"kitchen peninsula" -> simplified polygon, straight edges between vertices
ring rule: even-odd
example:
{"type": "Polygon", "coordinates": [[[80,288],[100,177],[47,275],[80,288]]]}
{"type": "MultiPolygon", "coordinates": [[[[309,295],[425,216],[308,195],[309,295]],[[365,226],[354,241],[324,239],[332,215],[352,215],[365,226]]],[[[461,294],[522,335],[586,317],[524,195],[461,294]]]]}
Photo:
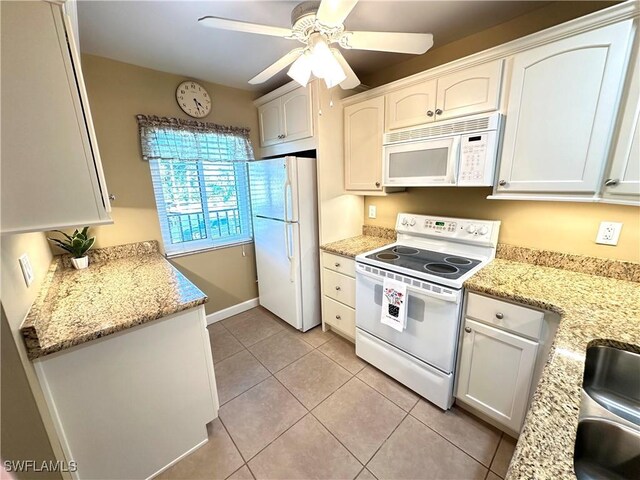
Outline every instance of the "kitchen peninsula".
{"type": "Polygon", "coordinates": [[[71,474],[76,478],[150,478],[207,441],[206,424],[217,417],[218,403],[212,359],[203,306],[208,298],[170,264],[159,252],[157,242],[150,241],[90,251],[90,267],[84,270],[71,269],[69,258],[59,257],[53,261],[38,298],[21,328],[29,356],[33,362],[68,461],[76,461],[78,471],[71,474]],[[129,460],[113,462],[116,458],[129,460]]]}

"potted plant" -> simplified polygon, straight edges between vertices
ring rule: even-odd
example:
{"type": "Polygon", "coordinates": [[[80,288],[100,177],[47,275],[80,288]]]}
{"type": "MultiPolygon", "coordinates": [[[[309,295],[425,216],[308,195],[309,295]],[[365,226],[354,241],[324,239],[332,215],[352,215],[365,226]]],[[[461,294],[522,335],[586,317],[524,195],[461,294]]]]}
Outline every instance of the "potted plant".
{"type": "Polygon", "coordinates": [[[66,251],[72,254],[72,264],[77,269],[83,269],[88,267],[88,258],[87,253],[93,245],[96,237],[91,237],[89,238],[87,234],[89,227],[87,226],[80,232],[76,229],[72,235],[69,235],[59,230],[54,230],[54,231],[62,234],[65,238],[62,240],[55,238],[47,238],[66,251]]]}

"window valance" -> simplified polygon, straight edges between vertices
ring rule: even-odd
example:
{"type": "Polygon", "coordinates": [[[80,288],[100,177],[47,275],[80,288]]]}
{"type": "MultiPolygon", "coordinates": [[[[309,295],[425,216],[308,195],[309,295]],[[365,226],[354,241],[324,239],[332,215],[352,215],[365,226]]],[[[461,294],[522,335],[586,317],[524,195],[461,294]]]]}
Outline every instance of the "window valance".
{"type": "Polygon", "coordinates": [[[249,137],[250,130],[246,128],[233,127],[198,121],[164,117],[137,115],[143,159],[147,161],[152,159],[159,160],[199,161],[242,162],[254,160],[253,150],[249,137]]]}

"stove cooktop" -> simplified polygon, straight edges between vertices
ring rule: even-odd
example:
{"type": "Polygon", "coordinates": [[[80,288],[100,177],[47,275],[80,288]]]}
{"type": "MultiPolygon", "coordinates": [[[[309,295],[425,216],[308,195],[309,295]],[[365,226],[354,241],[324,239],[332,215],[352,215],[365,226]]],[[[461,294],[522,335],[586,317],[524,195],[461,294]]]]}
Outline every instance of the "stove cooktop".
{"type": "Polygon", "coordinates": [[[407,246],[395,245],[395,246],[370,254],[365,257],[370,259],[379,261],[389,265],[390,267],[395,266],[404,268],[449,279],[458,279],[481,263],[481,261],[461,256],[416,248],[407,246]]]}

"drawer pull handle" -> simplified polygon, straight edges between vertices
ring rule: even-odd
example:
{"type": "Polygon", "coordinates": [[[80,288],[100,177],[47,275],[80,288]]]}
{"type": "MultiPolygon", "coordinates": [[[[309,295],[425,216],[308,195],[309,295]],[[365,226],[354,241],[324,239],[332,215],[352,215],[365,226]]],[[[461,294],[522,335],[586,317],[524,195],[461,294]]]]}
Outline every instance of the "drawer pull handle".
{"type": "Polygon", "coordinates": [[[340,286],[336,286],[335,289],[336,291],[340,291],[341,289],[341,287],[340,286]]]}
{"type": "Polygon", "coordinates": [[[465,327],[465,332],[467,333],[471,333],[472,329],[469,327],[465,327]]]}
{"type": "Polygon", "coordinates": [[[497,315],[495,315],[497,319],[501,319],[500,320],[504,318],[504,317],[503,313],[499,313],[501,312],[497,313],[495,314],[497,315]]]}
{"type": "Polygon", "coordinates": [[[341,316],[340,315],[336,315],[335,317],[337,320],[341,320],[341,316]]]}
{"type": "Polygon", "coordinates": [[[338,262],[337,261],[334,265],[336,266],[334,267],[340,267],[341,264],[338,262]]]}

